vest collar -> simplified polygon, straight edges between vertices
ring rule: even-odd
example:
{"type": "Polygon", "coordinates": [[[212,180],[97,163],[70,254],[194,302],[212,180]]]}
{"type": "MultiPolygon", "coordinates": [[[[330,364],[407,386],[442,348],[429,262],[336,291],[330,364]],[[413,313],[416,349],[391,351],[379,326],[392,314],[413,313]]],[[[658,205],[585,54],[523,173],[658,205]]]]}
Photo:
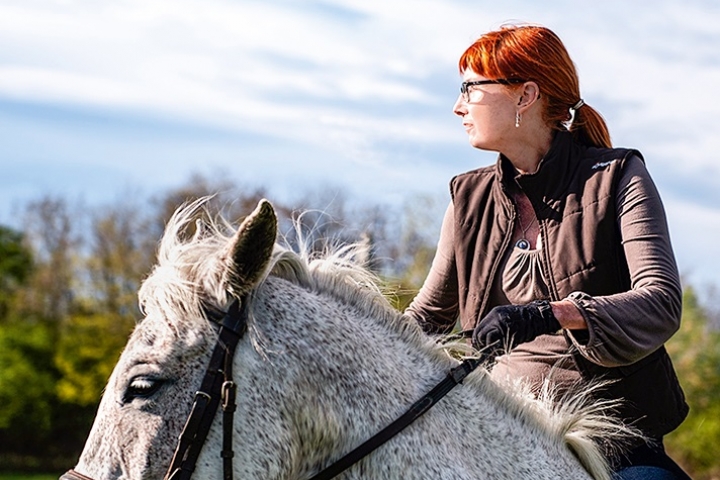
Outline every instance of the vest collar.
{"type": "Polygon", "coordinates": [[[519,174],[507,157],[500,153],[496,166],[496,173],[504,189],[515,189],[519,188],[531,198],[538,195],[542,198],[548,196],[554,198],[565,190],[572,177],[574,163],[576,167],[578,162],[570,160],[581,158],[584,147],[575,142],[571,133],[564,131],[557,131],[554,136],[549,151],[540,161],[537,171],[531,174],[519,174]]]}

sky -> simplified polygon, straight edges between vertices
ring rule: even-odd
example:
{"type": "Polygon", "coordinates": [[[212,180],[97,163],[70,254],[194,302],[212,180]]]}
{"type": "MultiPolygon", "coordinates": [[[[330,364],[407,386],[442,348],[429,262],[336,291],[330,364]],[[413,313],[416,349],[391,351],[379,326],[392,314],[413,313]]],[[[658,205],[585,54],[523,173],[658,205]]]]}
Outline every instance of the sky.
{"type": "Polygon", "coordinates": [[[605,116],[615,145],[640,149],[664,201],[676,254],[684,281],[700,287],[720,285],[720,163],[717,158],[720,146],[720,4],[711,0],[561,1],[507,0],[499,1],[413,0],[112,0],[0,0],[0,224],[15,226],[23,205],[44,195],[61,196],[94,205],[115,202],[130,190],[151,194],[185,184],[193,174],[224,175],[238,184],[266,187],[269,197],[287,202],[311,190],[335,189],[363,204],[397,205],[422,195],[434,197],[443,205],[449,201],[448,181],[456,174],[495,162],[496,155],[471,148],[459,119],[451,113],[460,82],[456,64],[461,52],[481,34],[507,23],[538,23],[553,29],[563,40],[578,68],[583,99],[605,116]]]}

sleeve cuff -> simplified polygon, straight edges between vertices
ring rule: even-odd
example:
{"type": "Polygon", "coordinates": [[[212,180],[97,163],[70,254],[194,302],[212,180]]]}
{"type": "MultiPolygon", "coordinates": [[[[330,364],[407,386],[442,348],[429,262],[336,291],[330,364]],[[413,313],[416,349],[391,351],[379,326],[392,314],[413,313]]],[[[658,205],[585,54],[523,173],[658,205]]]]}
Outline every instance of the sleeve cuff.
{"type": "Polygon", "coordinates": [[[592,309],[591,302],[593,297],[583,292],[572,292],[566,299],[575,305],[583,317],[587,326],[587,330],[565,330],[572,342],[578,349],[582,355],[589,359],[594,357],[590,352],[602,344],[601,339],[597,334],[594,323],[587,311],[592,309]]]}

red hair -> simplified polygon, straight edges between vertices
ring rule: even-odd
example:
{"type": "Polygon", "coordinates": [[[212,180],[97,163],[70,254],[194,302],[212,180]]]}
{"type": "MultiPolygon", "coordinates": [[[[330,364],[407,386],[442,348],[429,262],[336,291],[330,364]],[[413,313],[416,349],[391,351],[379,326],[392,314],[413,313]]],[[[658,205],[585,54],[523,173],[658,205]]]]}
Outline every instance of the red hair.
{"type": "MultiPolygon", "coordinates": [[[[468,69],[490,79],[520,79],[524,81],[533,81],[538,84],[542,97],[545,101],[543,117],[552,128],[558,130],[568,130],[567,126],[571,119],[570,109],[580,100],[579,81],[575,66],[562,42],[556,34],[545,27],[537,26],[505,26],[497,30],[484,34],[463,53],[459,61],[459,67],[461,74],[468,69]]],[[[607,126],[602,116],[585,103],[581,108],[577,109],[569,129],[577,140],[589,146],[610,147],[611,141],[607,126]]]]}

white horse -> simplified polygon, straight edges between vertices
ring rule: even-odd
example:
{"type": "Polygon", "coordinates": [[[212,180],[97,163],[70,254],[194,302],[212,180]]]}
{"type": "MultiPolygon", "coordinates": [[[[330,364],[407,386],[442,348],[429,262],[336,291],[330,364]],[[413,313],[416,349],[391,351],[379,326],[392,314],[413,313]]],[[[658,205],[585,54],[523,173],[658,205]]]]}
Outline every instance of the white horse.
{"type": "MultiPolygon", "coordinates": [[[[271,205],[264,200],[235,233],[227,223],[197,221],[194,236],[187,233],[203,207],[200,201],[178,210],[169,223],[159,249],[157,265],[140,289],[139,298],[145,317],[137,326],[109,380],[91,432],[77,466],[61,479],[160,479],[165,474],[218,337],[209,312],[223,311],[236,298],[245,297],[249,328],[237,346],[233,366],[238,402],[232,427],[234,455],[231,461],[236,479],[308,479],[391,423],[459,364],[444,349],[388,304],[370,274],[340,252],[314,261],[276,245],[277,220],[271,205]]],[[[590,402],[585,392],[557,404],[516,394],[493,382],[483,367],[478,369],[410,426],[337,477],[343,479],[608,479],[612,477],[599,442],[626,434],[622,426],[607,416],[604,406],[590,402]]],[[[222,478],[222,413],[216,414],[199,456],[193,478],[209,480],[222,478]]]]}

